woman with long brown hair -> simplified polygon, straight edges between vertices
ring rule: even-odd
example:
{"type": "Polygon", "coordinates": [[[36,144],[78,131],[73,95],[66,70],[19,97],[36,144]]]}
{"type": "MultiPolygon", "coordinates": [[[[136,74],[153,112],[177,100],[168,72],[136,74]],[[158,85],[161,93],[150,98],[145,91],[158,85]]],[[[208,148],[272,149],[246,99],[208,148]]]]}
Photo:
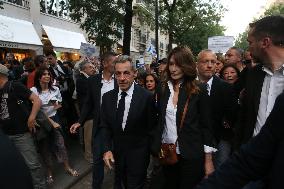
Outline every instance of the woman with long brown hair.
{"type": "MultiPolygon", "coordinates": [[[[190,189],[200,182],[203,177],[208,175],[214,170],[211,153],[214,150],[212,140],[213,140],[211,127],[210,124],[210,111],[208,108],[208,96],[206,91],[206,87],[196,83],[197,71],[193,56],[189,48],[185,47],[175,47],[170,53],[168,57],[169,62],[166,68],[166,74],[165,79],[161,84],[161,88],[158,93],[158,97],[160,106],[159,114],[160,142],[156,149],[157,150],[159,146],[165,146],[171,143],[171,149],[174,143],[174,151],[177,155],[177,162],[165,163],[163,165],[163,170],[165,177],[164,189],[184,189],[182,188],[190,189]]],[[[165,150],[161,150],[160,156],[163,160],[165,150]]]]}

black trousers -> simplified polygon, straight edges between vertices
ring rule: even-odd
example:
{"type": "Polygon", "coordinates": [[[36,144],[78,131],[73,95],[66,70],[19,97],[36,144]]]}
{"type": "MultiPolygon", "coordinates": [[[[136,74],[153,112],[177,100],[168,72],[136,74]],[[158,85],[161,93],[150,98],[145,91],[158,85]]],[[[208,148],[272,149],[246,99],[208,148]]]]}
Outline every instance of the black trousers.
{"type": "Polygon", "coordinates": [[[150,154],[148,148],[143,148],[141,149],[135,149],[131,150],[126,153],[115,153],[115,184],[114,189],[143,189],[143,188],[145,184],[147,172],[147,168],[149,164],[150,154]]]}
{"type": "Polygon", "coordinates": [[[165,179],[165,182],[162,188],[165,189],[191,189],[195,187],[203,178],[204,176],[204,160],[203,158],[195,160],[187,160],[180,157],[179,156],[179,160],[177,164],[171,165],[163,166],[163,171],[165,179]]]}

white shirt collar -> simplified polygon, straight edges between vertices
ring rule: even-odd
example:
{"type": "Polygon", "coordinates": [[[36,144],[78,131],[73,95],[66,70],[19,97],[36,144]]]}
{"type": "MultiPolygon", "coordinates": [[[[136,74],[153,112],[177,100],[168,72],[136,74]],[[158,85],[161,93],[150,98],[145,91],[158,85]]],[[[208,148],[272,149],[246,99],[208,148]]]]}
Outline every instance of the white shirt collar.
{"type": "MultiPolygon", "coordinates": [[[[262,66],[262,70],[268,74],[272,76],[274,73],[268,68],[264,66],[262,66]]],[[[284,64],[282,64],[282,66],[278,69],[276,71],[282,72],[283,76],[284,74],[284,64]]]]}
{"type": "MultiPolygon", "coordinates": [[[[133,93],[134,89],[134,82],[133,82],[130,88],[126,91],[124,91],[128,94],[127,95],[131,97],[133,93]]],[[[119,97],[123,91],[119,88],[119,97]]]]}

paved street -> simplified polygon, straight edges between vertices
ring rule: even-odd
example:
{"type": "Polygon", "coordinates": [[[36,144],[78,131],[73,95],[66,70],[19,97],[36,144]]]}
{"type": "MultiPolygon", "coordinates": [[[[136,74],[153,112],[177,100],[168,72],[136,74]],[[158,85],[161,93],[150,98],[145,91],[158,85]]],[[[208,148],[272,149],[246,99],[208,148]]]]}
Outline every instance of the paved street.
{"type": "MultiPolygon", "coordinates": [[[[77,183],[69,189],[91,189],[92,183],[92,172],[91,172],[88,174],[77,183]]],[[[109,170],[105,169],[105,176],[103,185],[103,189],[112,189],[113,187],[113,178],[114,172],[109,170]]]]}

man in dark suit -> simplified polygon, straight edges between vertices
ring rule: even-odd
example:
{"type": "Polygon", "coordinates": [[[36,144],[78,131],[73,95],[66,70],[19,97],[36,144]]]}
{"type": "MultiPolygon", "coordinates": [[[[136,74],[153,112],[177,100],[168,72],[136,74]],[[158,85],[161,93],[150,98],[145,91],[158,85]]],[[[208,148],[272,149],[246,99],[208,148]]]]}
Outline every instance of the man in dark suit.
{"type": "Polygon", "coordinates": [[[237,131],[239,137],[238,142],[242,144],[247,142],[251,137],[256,136],[272,110],[276,98],[284,89],[284,66],[283,68],[284,60],[284,16],[268,16],[250,24],[250,29],[248,35],[249,49],[255,61],[262,63],[256,66],[248,72],[244,90],[242,93],[241,104],[241,117],[239,126],[237,131]]]}
{"type": "Polygon", "coordinates": [[[92,140],[93,148],[93,189],[100,189],[103,181],[104,175],[104,167],[102,145],[102,138],[100,132],[98,132],[98,126],[100,122],[101,100],[103,94],[109,91],[118,87],[113,75],[114,67],[113,63],[116,58],[116,53],[108,52],[103,55],[101,59],[103,68],[102,74],[98,74],[90,77],[88,80],[87,87],[88,85],[87,95],[80,113],[80,117],[78,123],[73,124],[70,129],[70,133],[75,133],[78,128],[85,123],[88,119],[88,115],[92,113],[93,125],[92,134],[93,142],[92,140]]]}
{"type": "Polygon", "coordinates": [[[119,85],[119,89],[112,90],[104,95],[102,100],[101,115],[101,120],[100,127],[103,134],[104,144],[104,160],[106,165],[110,168],[112,168],[114,162],[116,176],[115,183],[116,181],[115,188],[142,189],[144,185],[150,156],[150,146],[153,139],[151,136],[156,124],[155,123],[155,116],[153,96],[147,91],[134,83],[134,80],[137,75],[137,72],[135,66],[130,57],[124,55],[119,57],[115,62],[115,76],[119,85]]]}
{"type": "MultiPolygon", "coordinates": [[[[80,63],[79,67],[80,73],[77,78],[76,83],[76,84],[77,99],[80,113],[82,111],[83,103],[87,96],[88,88],[88,78],[94,75],[95,73],[95,68],[93,64],[89,62],[84,61],[80,63]]],[[[87,116],[86,121],[84,125],[84,135],[83,133],[85,152],[84,150],[86,160],[91,163],[93,162],[92,155],[92,135],[93,121],[92,112],[90,112],[87,116]]]]}
{"type": "Polygon", "coordinates": [[[209,50],[202,50],[198,55],[197,62],[198,76],[200,81],[207,84],[207,90],[210,97],[211,109],[213,124],[214,134],[217,144],[217,151],[215,159],[215,167],[220,166],[229,156],[231,152],[231,140],[233,136],[233,132],[232,128],[236,113],[237,103],[237,99],[234,94],[233,88],[234,87],[219,78],[215,75],[215,71],[217,60],[217,56],[213,51],[209,50]]]}
{"type": "Polygon", "coordinates": [[[65,126],[68,127],[74,123],[75,123],[78,117],[74,104],[72,97],[72,96],[74,89],[74,82],[71,75],[68,70],[65,66],[63,66],[62,62],[58,61],[55,52],[51,51],[46,53],[47,61],[48,59],[49,69],[51,76],[54,80],[55,86],[56,84],[59,88],[62,96],[62,110],[59,109],[59,113],[61,114],[61,119],[62,117],[66,118],[67,122],[65,126]],[[63,115],[62,113],[61,111],[63,111],[63,115]]]}
{"type": "MultiPolygon", "coordinates": [[[[251,137],[257,136],[273,108],[276,97],[284,90],[284,66],[283,68],[284,60],[284,16],[268,16],[250,24],[250,29],[248,35],[249,49],[255,61],[261,63],[248,72],[244,89],[241,96],[241,117],[237,129],[238,143],[246,143],[251,137]]],[[[258,178],[258,181],[249,183],[246,187],[249,188],[264,188],[263,178],[258,178]]]]}
{"type": "Polygon", "coordinates": [[[250,140],[248,143],[241,147],[240,151],[236,153],[218,169],[207,179],[206,179],[195,189],[241,189],[244,185],[250,181],[261,179],[265,176],[265,188],[270,189],[278,189],[283,188],[283,181],[284,177],[283,174],[284,166],[283,162],[284,156],[284,129],[283,125],[284,121],[284,93],[282,93],[276,100],[274,107],[265,124],[258,135],[250,140]]]}

